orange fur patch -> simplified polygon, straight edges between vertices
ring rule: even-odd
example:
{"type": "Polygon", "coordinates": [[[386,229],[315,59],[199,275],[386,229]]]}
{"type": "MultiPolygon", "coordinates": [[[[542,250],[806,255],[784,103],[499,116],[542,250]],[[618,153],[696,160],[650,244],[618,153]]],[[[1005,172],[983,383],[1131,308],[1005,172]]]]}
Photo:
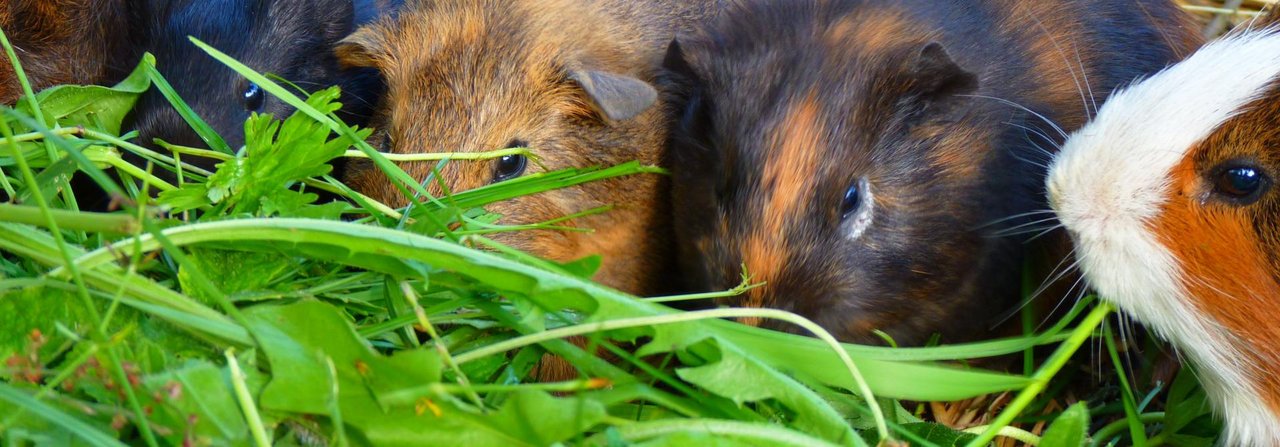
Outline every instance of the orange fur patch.
{"type": "MultiPolygon", "coordinates": [[[[1068,8],[1068,3],[1013,1],[1008,2],[1008,15],[1003,29],[1019,34],[1011,37],[1023,41],[1032,57],[1041,87],[1037,91],[1041,99],[1053,105],[1053,109],[1064,111],[1078,110],[1082,113],[1064,113],[1054,118],[1063,129],[1077,128],[1084,123],[1086,106],[1090,114],[1095,107],[1086,78],[1088,72],[1093,72],[1092,51],[1087,47],[1079,46],[1086,41],[1078,36],[1082,27],[1078,20],[1079,13],[1068,8]]],[[[1099,104],[1107,92],[1093,92],[1099,104]]]]}
{"type": "Polygon", "coordinates": [[[835,48],[861,48],[871,51],[879,49],[899,47],[903,44],[903,36],[923,33],[918,26],[903,16],[902,12],[895,9],[876,9],[867,13],[854,16],[848,16],[831,26],[823,37],[824,42],[827,46],[835,48]],[[855,47],[849,43],[856,43],[855,47]]]}
{"type": "MultiPolygon", "coordinates": [[[[816,100],[816,94],[812,94],[791,110],[780,125],[773,144],[776,149],[765,164],[761,186],[769,196],[761,213],[758,225],[742,247],[743,261],[755,282],[775,282],[790,255],[785,243],[789,222],[802,212],[806,199],[816,187],[814,180],[820,154],[819,145],[823,145],[826,131],[820,120],[819,104],[816,100]]],[[[767,307],[771,293],[769,285],[749,291],[743,303],[745,307],[767,307]]],[[[759,319],[743,319],[748,324],[759,324],[759,319]]]]}
{"type": "Polygon", "coordinates": [[[1198,309],[1246,343],[1239,352],[1260,368],[1249,375],[1258,378],[1256,385],[1266,398],[1272,411],[1280,411],[1280,380],[1275,373],[1280,370],[1280,324],[1280,313],[1275,306],[1275,300],[1280,298],[1280,287],[1276,284],[1271,267],[1246,209],[1234,208],[1224,204],[1202,203],[1206,188],[1199,179],[1193,159],[1189,158],[1172,171],[1173,187],[1168,201],[1151,227],[1164,231],[1157,234],[1159,239],[1180,262],[1184,288],[1198,309]]]}

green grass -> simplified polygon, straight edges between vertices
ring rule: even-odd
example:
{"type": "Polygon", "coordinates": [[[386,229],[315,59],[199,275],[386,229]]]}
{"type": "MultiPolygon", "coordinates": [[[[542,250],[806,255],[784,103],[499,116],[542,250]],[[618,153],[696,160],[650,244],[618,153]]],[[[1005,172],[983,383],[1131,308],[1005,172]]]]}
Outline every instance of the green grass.
{"type": "MultiPolygon", "coordinates": [[[[151,152],[121,133],[121,121],[143,90],[166,87],[148,56],[130,79],[113,88],[68,86],[32,93],[0,119],[0,186],[9,200],[0,207],[0,401],[0,438],[8,445],[399,445],[877,445],[893,439],[916,445],[979,445],[1016,440],[1039,445],[1212,445],[1216,430],[1194,377],[1184,371],[1174,383],[1149,386],[1154,362],[1138,357],[1138,370],[1124,371],[1132,340],[1117,340],[1107,328],[1112,309],[1087,297],[1051,327],[1013,338],[921,349],[842,345],[811,322],[788,312],[756,309],[673,310],[660,303],[682,297],[638,298],[590,282],[595,262],[551,263],[499,245],[486,234],[563,226],[560,220],[511,228],[483,208],[498,201],[617,176],[663,174],[660,169],[634,163],[539,174],[437,198],[363,141],[370,130],[349,127],[334,116],[336,89],[303,96],[198,43],[220,60],[301,111],[289,117],[255,116],[246,123],[246,148],[227,148],[169,88],[167,96],[215,150],[172,147],[169,153],[151,152]],[[328,175],[330,161],[345,155],[372,158],[414,203],[407,209],[392,209],[355,193],[328,175]],[[963,432],[925,420],[922,402],[952,401],[1010,392],[1010,403],[963,432]],[[80,212],[67,178],[79,171],[116,196],[123,209],[110,213],[80,212]],[[581,380],[540,384],[529,379],[546,352],[562,356],[581,373],[581,380]],[[814,333],[806,338],[739,325],[727,319],[744,315],[783,320],[814,333]],[[1024,355],[1024,373],[991,371],[965,365],[984,358],[1024,355]],[[1067,382],[1090,381],[1093,367],[1109,369],[1093,396],[1077,396],[1067,382]],[[181,155],[205,155],[223,161],[213,173],[182,162],[181,155]],[[598,347],[621,359],[611,363],[587,354],[598,347]],[[1108,352],[1105,367],[1080,354],[1100,352],[1108,352]],[[345,199],[320,204],[316,188],[345,199]],[[145,167],[127,164],[124,152],[149,160],[145,167]],[[587,349],[564,340],[574,334],[587,337],[587,349]],[[176,183],[154,172],[179,171],[176,183]],[[1038,421],[1049,421],[1048,429],[1031,433],[1038,421]]],[[[742,287],[697,299],[741,293],[752,285],[745,278],[742,287]]],[[[484,159],[509,154],[501,151],[471,157],[484,159]]],[[[438,154],[421,157],[448,163],[438,154]]]]}

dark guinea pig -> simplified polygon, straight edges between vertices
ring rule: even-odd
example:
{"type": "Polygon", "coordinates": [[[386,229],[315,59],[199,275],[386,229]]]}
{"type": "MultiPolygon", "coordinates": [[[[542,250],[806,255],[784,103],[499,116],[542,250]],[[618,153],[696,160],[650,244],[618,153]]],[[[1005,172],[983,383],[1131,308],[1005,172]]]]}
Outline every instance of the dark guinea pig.
{"type": "MultiPolygon", "coordinates": [[[[7,0],[0,8],[0,26],[12,44],[34,91],[61,84],[92,84],[108,81],[132,67],[124,67],[121,63],[128,58],[128,24],[132,2],[124,0],[7,0]]],[[[22,94],[22,89],[7,56],[0,55],[0,104],[13,104],[22,94]]]]}
{"type": "MultiPolygon", "coordinates": [[[[159,71],[178,93],[234,150],[244,143],[244,122],[252,112],[271,113],[282,119],[294,110],[211,57],[187,39],[190,34],[264,74],[272,73],[310,92],[338,84],[343,90],[341,118],[350,124],[364,124],[383,87],[377,71],[368,69],[341,69],[333,52],[334,45],[364,23],[393,12],[399,5],[399,1],[351,0],[151,0],[142,18],[144,32],[139,46],[155,55],[159,71]]],[[[153,89],[140,98],[131,122],[140,133],[139,141],[149,146],[155,137],[178,146],[207,147],[157,89],[153,89]]]]}
{"type": "MultiPolygon", "coordinates": [[[[835,0],[812,2],[752,1],[726,10],[717,26],[673,44],[666,59],[672,81],[688,94],[671,149],[675,224],[684,270],[696,290],[723,290],[739,283],[743,265],[761,287],[723,303],[739,306],[779,308],[809,317],[844,341],[872,342],[880,329],[902,344],[920,344],[937,332],[950,341],[978,336],[1017,300],[1025,246],[1020,238],[994,236],[984,225],[1047,207],[1042,189],[1047,151],[1061,142],[1065,132],[1080,126],[1106,93],[1146,73],[1156,71],[1197,46],[1199,37],[1173,2],[1140,0],[1081,0],[1046,2],[1014,0],[835,0]]],[[[783,329],[783,325],[749,319],[744,322],[783,329]]]]}
{"type": "MultiPolygon", "coordinates": [[[[432,152],[479,152],[526,146],[541,159],[538,165],[517,154],[493,160],[449,162],[437,177],[452,191],[464,191],[539,171],[616,165],[637,160],[647,164],[660,164],[664,158],[672,112],[655,87],[666,44],[678,33],[714,14],[716,1],[624,0],[426,0],[408,3],[398,17],[362,28],[338,47],[344,63],[380,69],[389,87],[372,125],[380,131],[373,138],[385,151],[401,154],[432,152]]],[[[552,260],[567,261],[594,254],[603,255],[603,265],[595,278],[606,285],[640,295],[670,291],[671,243],[666,178],[658,175],[632,175],[490,204],[488,209],[503,216],[502,224],[520,225],[548,221],[606,205],[615,206],[609,212],[575,219],[569,224],[596,230],[592,233],[540,230],[499,234],[499,241],[552,260]]],[[[391,206],[404,206],[407,201],[379,170],[366,163],[353,163],[345,180],[357,190],[391,206]]],[[[405,171],[421,181],[429,177],[436,163],[403,163],[405,171]]],[[[440,192],[434,181],[429,189],[440,192]]]]}

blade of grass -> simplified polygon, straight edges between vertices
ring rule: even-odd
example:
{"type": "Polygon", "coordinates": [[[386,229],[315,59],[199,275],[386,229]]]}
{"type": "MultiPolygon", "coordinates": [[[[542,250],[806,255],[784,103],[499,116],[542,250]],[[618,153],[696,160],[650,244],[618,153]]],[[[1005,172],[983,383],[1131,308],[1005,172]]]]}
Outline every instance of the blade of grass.
{"type": "Polygon", "coordinates": [[[1145,429],[1139,416],[1133,391],[1129,383],[1126,369],[1120,359],[1113,334],[1109,324],[1103,324],[1103,340],[1116,372],[1116,376],[1120,384],[1122,401],[1126,416],[1125,420],[1128,424],[1134,447],[1145,447],[1147,443],[1145,429]]]}
{"type": "MultiPolygon", "coordinates": [[[[645,440],[673,434],[694,432],[721,437],[738,438],[750,445],[757,445],[807,447],[835,447],[835,444],[774,425],[768,424],[718,420],[682,419],[673,419],[647,422],[633,423],[629,421],[615,421],[618,425],[617,430],[622,439],[630,443],[638,443],[645,440]]],[[[609,445],[606,433],[601,433],[585,440],[587,445],[609,445]]]]}
{"type": "Polygon", "coordinates": [[[236,399],[242,411],[257,447],[267,447],[271,445],[255,403],[246,383],[246,377],[240,368],[237,360],[234,355],[234,347],[223,352],[230,370],[230,379],[232,383],[236,399]]]}
{"type": "Polygon", "coordinates": [[[1099,302],[1072,333],[1070,338],[1064,342],[1060,346],[1032,376],[1032,380],[989,425],[987,430],[965,445],[972,447],[979,447],[987,444],[999,434],[1000,430],[1009,425],[1047,386],[1050,380],[1065,366],[1067,362],[1092,335],[1113,309],[1108,302],[1099,302]]]}
{"type": "Polygon", "coordinates": [[[24,409],[66,430],[71,434],[85,441],[90,445],[101,446],[113,446],[126,447],[123,443],[116,440],[113,436],[103,433],[86,423],[69,414],[42,402],[11,386],[4,382],[0,382],[0,398],[14,405],[24,409]]]}
{"type": "Polygon", "coordinates": [[[224,154],[233,155],[234,152],[220,135],[192,109],[166,80],[156,67],[154,57],[145,59],[146,71],[155,88],[168,100],[175,110],[210,149],[224,154]]]}

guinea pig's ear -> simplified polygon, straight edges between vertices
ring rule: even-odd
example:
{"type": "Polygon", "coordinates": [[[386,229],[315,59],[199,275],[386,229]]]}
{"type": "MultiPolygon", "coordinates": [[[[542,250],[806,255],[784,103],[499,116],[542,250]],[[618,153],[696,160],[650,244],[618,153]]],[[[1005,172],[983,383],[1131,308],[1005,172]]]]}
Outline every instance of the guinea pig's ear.
{"type": "Polygon", "coordinates": [[[669,45],[664,59],[662,81],[667,90],[674,93],[676,103],[680,109],[677,124],[684,134],[697,138],[704,137],[710,134],[711,121],[709,113],[709,104],[705,96],[701,79],[690,64],[678,39],[673,39],[669,45]]]}
{"type": "Polygon", "coordinates": [[[690,84],[697,82],[698,77],[689,63],[686,57],[678,38],[674,38],[669,44],[663,60],[663,68],[665,77],[680,87],[686,87],[690,84]]]}
{"type": "Polygon", "coordinates": [[[930,42],[922,47],[909,67],[907,74],[910,81],[908,88],[910,95],[924,111],[937,111],[955,103],[963,95],[973,93],[980,84],[977,76],[959,66],[939,42],[930,42]]]}
{"type": "Polygon", "coordinates": [[[353,32],[356,28],[356,5],[351,1],[341,1],[334,5],[325,7],[328,11],[324,11],[325,19],[323,25],[323,35],[326,42],[337,42],[353,32]]]}
{"type": "Polygon", "coordinates": [[[657,91],[649,84],[633,77],[602,71],[586,69],[572,69],[568,77],[580,87],[595,110],[612,121],[622,121],[632,119],[653,106],[657,99],[657,91]]]}
{"type": "Polygon", "coordinates": [[[375,26],[367,26],[359,29],[337,43],[334,49],[342,68],[367,67],[377,67],[379,61],[385,53],[384,42],[375,26]]]}

